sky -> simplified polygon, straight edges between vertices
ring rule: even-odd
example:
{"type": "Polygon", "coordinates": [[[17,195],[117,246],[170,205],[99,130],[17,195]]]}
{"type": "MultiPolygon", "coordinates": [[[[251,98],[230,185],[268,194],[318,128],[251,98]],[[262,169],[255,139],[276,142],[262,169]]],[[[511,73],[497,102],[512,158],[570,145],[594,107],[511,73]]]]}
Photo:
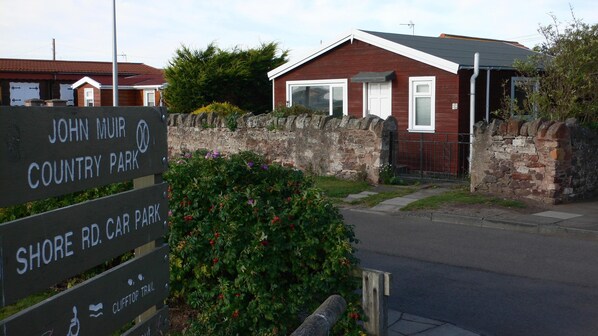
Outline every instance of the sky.
{"type": "MultiPolygon", "coordinates": [[[[550,0],[497,0],[493,1],[463,0],[271,0],[116,0],[117,40],[118,61],[145,63],[158,68],[166,67],[182,45],[195,49],[203,49],[212,42],[222,49],[258,47],[262,43],[277,42],[281,49],[288,50],[290,59],[296,59],[349,32],[356,29],[428,36],[437,36],[442,33],[517,41],[531,48],[544,40],[537,28],[553,23],[552,14],[565,24],[571,20],[571,6],[576,17],[589,24],[598,24],[598,7],[593,0],[554,1],[550,0]]],[[[55,39],[56,60],[113,61],[112,40],[113,0],[0,0],[0,58],[52,59],[52,39],[55,39]]]]}

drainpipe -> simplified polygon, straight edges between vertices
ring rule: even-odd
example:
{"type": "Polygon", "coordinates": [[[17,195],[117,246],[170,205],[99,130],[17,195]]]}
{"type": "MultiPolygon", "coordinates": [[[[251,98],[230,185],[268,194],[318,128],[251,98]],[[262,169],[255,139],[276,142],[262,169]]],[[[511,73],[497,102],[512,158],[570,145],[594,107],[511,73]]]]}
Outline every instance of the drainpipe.
{"type": "Polygon", "coordinates": [[[490,111],[489,103],[490,95],[490,82],[491,70],[489,67],[486,72],[487,76],[486,89],[486,122],[489,123],[490,111]]]}
{"type": "Polygon", "coordinates": [[[473,137],[475,118],[475,94],[476,90],[475,86],[476,80],[479,74],[479,54],[477,51],[474,55],[474,70],[473,74],[470,79],[470,143],[469,166],[469,171],[471,176],[471,170],[473,155],[473,137]]]}

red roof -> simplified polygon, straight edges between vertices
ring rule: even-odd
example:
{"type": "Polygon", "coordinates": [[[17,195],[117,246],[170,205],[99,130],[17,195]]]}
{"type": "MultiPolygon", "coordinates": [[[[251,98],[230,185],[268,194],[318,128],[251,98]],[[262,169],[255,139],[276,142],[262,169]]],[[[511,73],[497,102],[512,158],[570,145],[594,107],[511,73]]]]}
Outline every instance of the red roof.
{"type": "MultiPolygon", "coordinates": [[[[16,72],[39,73],[52,73],[75,74],[89,75],[98,74],[112,74],[112,62],[75,61],[49,60],[15,59],[0,58],[0,72],[16,72]]],[[[142,63],[118,63],[118,69],[119,75],[157,74],[162,75],[162,70],[147,65],[142,63]]]]}
{"type": "MultiPolygon", "coordinates": [[[[149,74],[137,75],[126,77],[122,77],[118,79],[118,86],[156,86],[162,85],[166,82],[162,73],[158,74],[149,74]]],[[[98,82],[99,84],[104,85],[110,86],[113,84],[113,80],[111,76],[87,76],[91,79],[98,82]]]]}

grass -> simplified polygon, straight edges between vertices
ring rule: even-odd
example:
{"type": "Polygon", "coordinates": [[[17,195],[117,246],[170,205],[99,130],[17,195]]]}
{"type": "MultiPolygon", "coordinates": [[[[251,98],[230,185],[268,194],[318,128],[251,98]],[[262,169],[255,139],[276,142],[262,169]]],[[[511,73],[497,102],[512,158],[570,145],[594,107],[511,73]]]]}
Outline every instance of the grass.
{"type": "MultiPolygon", "coordinates": [[[[400,209],[403,211],[409,211],[429,209],[429,210],[438,209],[445,205],[456,204],[495,206],[507,208],[525,208],[526,204],[520,201],[472,193],[466,187],[460,187],[439,195],[431,196],[414,202],[400,209]]],[[[333,203],[340,204],[344,203],[344,198],[351,194],[356,194],[362,191],[371,190],[372,188],[366,181],[356,181],[344,180],[333,177],[314,176],[315,185],[319,188],[322,189],[324,193],[333,203]]],[[[416,191],[418,187],[408,186],[396,186],[394,190],[383,192],[350,202],[353,205],[363,205],[368,207],[372,207],[388,199],[405,196],[416,191]]]]}
{"type": "Polygon", "coordinates": [[[329,176],[314,176],[315,185],[322,190],[327,197],[334,199],[341,199],[346,197],[350,194],[356,194],[362,191],[367,190],[371,187],[367,182],[363,181],[356,181],[344,180],[329,176]]]}
{"type": "Polygon", "coordinates": [[[520,201],[501,198],[477,194],[472,193],[468,190],[460,188],[438,195],[428,197],[409,204],[401,209],[403,211],[410,211],[428,209],[437,209],[444,205],[453,204],[474,204],[492,206],[498,206],[508,208],[525,208],[526,204],[520,201]]]}

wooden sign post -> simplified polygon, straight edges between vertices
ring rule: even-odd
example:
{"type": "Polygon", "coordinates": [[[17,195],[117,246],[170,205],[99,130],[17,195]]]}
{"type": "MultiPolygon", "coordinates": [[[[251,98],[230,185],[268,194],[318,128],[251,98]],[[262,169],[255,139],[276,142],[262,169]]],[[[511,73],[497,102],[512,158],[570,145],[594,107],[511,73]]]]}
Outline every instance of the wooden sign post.
{"type": "Polygon", "coordinates": [[[0,116],[0,206],[12,205],[134,179],[134,190],[0,224],[0,305],[4,306],[38,292],[131,250],[136,250],[135,258],[29,308],[0,321],[0,335],[104,335],[113,333],[134,320],[138,323],[126,335],[158,335],[167,327],[167,308],[163,304],[168,295],[169,268],[167,247],[162,238],[166,234],[168,210],[167,185],[161,182],[161,174],[167,167],[166,109],[156,108],[72,108],[1,107],[0,116]]]}

